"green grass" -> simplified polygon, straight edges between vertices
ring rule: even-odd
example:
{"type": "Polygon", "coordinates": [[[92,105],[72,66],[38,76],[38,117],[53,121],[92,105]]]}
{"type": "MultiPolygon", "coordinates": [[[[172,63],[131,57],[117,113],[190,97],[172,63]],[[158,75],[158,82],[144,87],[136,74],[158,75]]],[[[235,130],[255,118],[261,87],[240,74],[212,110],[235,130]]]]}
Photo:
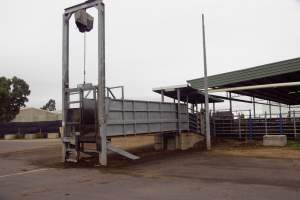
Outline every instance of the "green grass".
{"type": "Polygon", "coordinates": [[[287,146],[293,149],[300,150],[300,141],[289,141],[287,146]]]}

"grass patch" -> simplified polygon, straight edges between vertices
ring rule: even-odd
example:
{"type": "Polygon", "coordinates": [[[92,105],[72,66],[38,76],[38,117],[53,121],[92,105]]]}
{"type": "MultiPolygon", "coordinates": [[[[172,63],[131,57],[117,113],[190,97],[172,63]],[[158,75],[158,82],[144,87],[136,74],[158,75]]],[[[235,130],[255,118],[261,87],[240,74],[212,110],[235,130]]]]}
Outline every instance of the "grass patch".
{"type": "Polygon", "coordinates": [[[293,149],[300,150],[300,141],[288,141],[288,145],[287,146],[293,149]]]}

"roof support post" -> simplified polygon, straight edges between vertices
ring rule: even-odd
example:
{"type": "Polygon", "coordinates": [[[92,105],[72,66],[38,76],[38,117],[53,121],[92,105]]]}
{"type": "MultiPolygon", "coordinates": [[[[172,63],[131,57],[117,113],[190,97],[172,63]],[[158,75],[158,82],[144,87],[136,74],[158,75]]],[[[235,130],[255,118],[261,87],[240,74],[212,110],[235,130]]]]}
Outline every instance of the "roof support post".
{"type": "Polygon", "coordinates": [[[231,100],[232,96],[232,94],[233,93],[229,92],[229,99],[230,109],[230,113],[232,113],[232,98],[231,100]]]}
{"type": "Polygon", "coordinates": [[[186,106],[187,106],[186,110],[188,125],[188,130],[190,133],[190,129],[189,122],[190,124],[189,119],[189,98],[187,95],[186,100],[186,106]]]}
{"type": "Polygon", "coordinates": [[[255,97],[252,97],[253,107],[253,118],[257,117],[256,116],[256,110],[255,97]]]}
{"type": "Polygon", "coordinates": [[[279,104],[279,110],[280,116],[282,113],[282,106],[280,102],[279,104]]]}
{"type": "Polygon", "coordinates": [[[269,113],[271,119],[272,117],[272,107],[270,99],[269,101],[269,113]]]}
{"type": "Polygon", "coordinates": [[[181,111],[180,107],[181,109],[180,104],[180,100],[181,102],[180,95],[180,89],[177,89],[177,102],[178,100],[177,105],[177,109],[178,123],[178,133],[181,133],[181,111]]]}
{"type": "Polygon", "coordinates": [[[268,127],[267,116],[267,112],[265,112],[265,134],[268,135],[268,127]]]}
{"type": "Polygon", "coordinates": [[[205,29],[204,18],[204,14],[202,14],[202,24],[203,42],[203,50],[204,68],[204,80],[205,98],[205,111],[206,121],[206,144],[207,150],[211,150],[211,141],[210,128],[210,124],[209,107],[208,90],[208,86],[207,69],[207,65],[206,50],[206,46],[205,29]]]}
{"type": "Polygon", "coordinates": [[[164,90],[161,90],[161,102],[164,102],[164,90]]]}
{"type": "Polygon", "coordinates": [[[293,112],[293,123],[294,135],[294,139],[297,139],[297,130],[296,123],[295,110],[293,112]]]}

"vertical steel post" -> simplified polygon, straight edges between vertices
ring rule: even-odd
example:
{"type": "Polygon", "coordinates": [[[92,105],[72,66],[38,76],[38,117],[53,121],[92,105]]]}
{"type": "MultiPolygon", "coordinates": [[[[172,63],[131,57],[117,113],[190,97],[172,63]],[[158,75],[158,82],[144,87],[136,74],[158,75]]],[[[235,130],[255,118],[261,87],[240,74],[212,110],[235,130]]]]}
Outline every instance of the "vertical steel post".
{"type": "Polygon", "coordinates": [[[215,103],[216,102],[213,102],[213,112],[214,114],[216,110],[215,103]]]}
{"type": "Polygon", "coordinates": [[[272,107],[270,99],[269,101],[269,108],[270,120],[272,117],[272,107]]]}
{"type": "Polygon", "coordinates": [[[161,90],[161,102],[164,102],[164,90],[161,90]]]}
{"type": "Polygon", "coordinates": [[[280,134],[283,134],[283,123],[282,114],[280,111],[279,118],[279,128],[280,134]]]}
{"type": "Polygon", "coordinates": [[[186,110],[188,125],[188,131],[190,131],[190,126],[189,113],[189,96],[187,96],[186,99],[186,104],[187,108],[186,110]]]}
{"type": "Polygon", "coordinates": [[[106,127],[106,118],[105,111],[106,113],[105,96],[105,7],[101,0],[99,0],[98,9],[98,120],[99,130],[101,141],[101,152],[99,155],[99,160],[101,164],[102,165],[106,166],[107,164],[107,148],[106,127]]]}
{"type": "Polygon", "coordinates": [[[231,97],[232,99],[232,94],[233,93],[229,92],[229,102],[230,106],[229,104],[230,108],[230,113],[232,113],[232,102],[231,97]]]}
{"type": "Polygon", "coordinates": [[[239,138],[241,141],[241,115],[239,112],[238,117],[238,126],[239,138]]]}
{"type": "Polygon", "coordinates": [[[180,94],[181,96],[180,92],[180,89],[177,89],[177,110],[178,124],[178,133],[181,133],[181,116],[180,101],[181,101],[180,94]]]}
{"type": "Polygon", "coordinates": [[[204,68],[204,80],[205,98],[205,111],[206,121],[206,144],[207,150],[211,150],[211,141],[210,128],[210,124],[209,107],[208,90],[208,86],[207,69],[207,65],[206,50],[206,46],[205,29],[204,18],[204,14],[202,14],[202,24],[203,42],[203,50],[204,68]]]}
{"type": "Polygon", "coordinates": [[[294,133],[294,139],[297,139],[297,132],[296,123],[295,110],[293,112],[293,119],[294,133]]]}
{"type": "Polygon", "coordinates": [[[279,113],[282,114],[282,106],[280,102],[279,105],[279,113]]]}
{"type": "Polygon", "coordinates": [[[253,107],[253,118],[257,117],[256,116],[256,110],[255,97],[252,97],[253,107]]]}
{"type": "MultiPolygon", "coordinates": [[[[63,14],[63,27],[62,56],[62,138],[67,135],[68,130],[67,129],[67,110],[69,106],[68,104],[69,102],[69,95],[66,91],[67,88],[69,88],[69,22],[70,14],[63,14]]],[[[62,154],[62,158],[63,162],[65,161],[66,157],[66,148],[64,143],[63,142],[62,154]]]]}
{"type": "Polygon", "coordinates": [[[122,98],[123,101],[125,97],[124,96],[124,86],[121,86],[122,98]]]}
{"type": "Polygon", "coordinates": [[[249,112],[249,126],[248,124],[249,128],[249,139],[252,140],[253,132],[253,124],[251,110],[249,112]]]}
{"type": "Polygon", "coordinates": [[[265,112],[265,131],[266,135],[268,135],[268,131],[267,120],[267,112],[265,112]]]}

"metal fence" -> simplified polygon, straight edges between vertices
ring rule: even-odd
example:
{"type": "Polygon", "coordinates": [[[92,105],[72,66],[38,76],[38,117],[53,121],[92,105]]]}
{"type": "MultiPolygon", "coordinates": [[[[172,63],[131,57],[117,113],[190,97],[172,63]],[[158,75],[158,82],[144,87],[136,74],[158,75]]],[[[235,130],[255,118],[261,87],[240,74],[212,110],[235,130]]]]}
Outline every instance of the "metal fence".
{"type": "Polygon", "coordinates": [[[212,129],[215,136],[229,137],[250,138],[258,138],[264,135],[273,134],[282,134],[286,135],[290,138],[297,138],[300,131],[300,119],[295,111],[287,113],[275,114],[267,115],[267,114],[254,117],[250,110],[248,114],[244,114],[238,113],[234,114],[229,112],[217,112],[212,114],[212,119],[213,125],[212,129]]]}

